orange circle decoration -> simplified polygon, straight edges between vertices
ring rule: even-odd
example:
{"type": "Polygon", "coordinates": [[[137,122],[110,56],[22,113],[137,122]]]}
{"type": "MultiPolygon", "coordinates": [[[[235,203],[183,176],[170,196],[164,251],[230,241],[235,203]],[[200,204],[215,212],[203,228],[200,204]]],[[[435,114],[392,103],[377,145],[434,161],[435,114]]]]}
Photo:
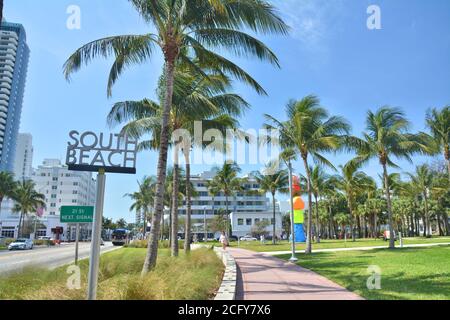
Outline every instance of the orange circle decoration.
{"type": "Polygon", "coordinates": [[[305,208],[305,204],[301,197],[295,197],[293,200],[294,211],[295,210],[304,210],[305,208]]]}

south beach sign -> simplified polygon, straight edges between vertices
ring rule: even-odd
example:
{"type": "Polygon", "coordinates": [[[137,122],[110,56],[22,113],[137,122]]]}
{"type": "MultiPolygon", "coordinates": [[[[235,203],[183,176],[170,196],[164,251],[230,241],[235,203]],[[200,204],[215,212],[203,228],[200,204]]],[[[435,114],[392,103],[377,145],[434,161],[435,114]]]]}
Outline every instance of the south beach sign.
{"type": "Polygon", "coordinates": [[[118,173],[135,174],[136,170],[137,140],[131,138],[125,135],[119,134],[107,134],[101,133],[99,134],[89,131],[81,133],[73,129],[69,134],[71,141],[68,142],[66,160],[69,170],[78,171],[98,172],[100,170],[104,170],[104,172],[118,173]]]}

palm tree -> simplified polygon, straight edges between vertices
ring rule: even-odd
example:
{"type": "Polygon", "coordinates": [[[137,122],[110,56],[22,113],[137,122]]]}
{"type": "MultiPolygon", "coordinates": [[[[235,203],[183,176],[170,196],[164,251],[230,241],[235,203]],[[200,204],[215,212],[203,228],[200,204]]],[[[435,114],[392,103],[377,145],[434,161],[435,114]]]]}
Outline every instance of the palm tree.
{"type": "Polygon", "coordinates": [[[264,89],[249,75],[245,71],[229,60],[209,49],[227,50],[239,55],[254,56],[261,60],[266,60],[278,66],[278,60],[274,53],[259,40],[240,30],[247,27],[256,33],[269,34],[267,33],[286,34],[289,28],[276,13],[273,6],[265,1],[257,0],[175,0],[171,1],[159,0],[129,0],[144,20],[156,28],[156,32],[142,35],[130,35],[109,37],[91,42],[78,49],[68,60],[64,66],[66,78],[97,56],[107,57],[113,55],[115,60],[110,73],[108,84],[108,92],[110,96],[112,86],[126,67],[146,61],[152,56],[154,47],[159,47],[164,57],[165,89],[160,138],[159,156],[157,170],[157,184],[155,204],[155,212],[152,223],[152,230],[142,274],[146,274],[156,264],[160,218],[163,212],[164,184],[166,171],[169,136],[169,122],[174,86],[174,78],[177,62],[181,61],[197,73],[204,74],[193,61],[197,59],[210,68],[226,74],[230,74],[252,86],[258,93],[265,94],[264,89]]]}
{"type": "Polygon", "coordinates": [[[427,126],[430,130],[435,143],[437,149],[442,150],[444,157],[446,161],[449,180],[450,180],[450,105],[445,107],[440,111],[436,109],[432,109],[427,112],[426,118],[426,122],[427,126]]]}
{"type": "Polygon", "coordinates": [[[334,177],[334,183],[337,188],[345,195],[347,201],[347,205],[349,210],[351,219],[352,235],[352,240],[356,242],[355,232],[355,228],[357,224],[357,209],[356,198],[358,194],[362,193],[369,188],[371,188],[374,182],[373,179],[366,175],[364,172],[358,171],[358,167],[353,161],[349,161],[345,166],[341,167],[342,174],[334,177]]]}
{"type": "MultiPolygon", "coordinates": [[[[322,191],[325,191],[328,176],[320,166],[315,166],[314,168],[310,167],[309,170],[311,174],[311,190],[314,197],[314,201],[315,205],[314,206],[315,212],[316,238],[316,242],[320,244],[320,233],[321,227],[319,219],[319,199],[321,195],[322,191]]],[[[307,177],[301,176],[306,186],[307,184],[307,177]]]]}
{"type": "Polygon", "coordinates": [[[420,192],[422,197],[424,201],[424,213],[426,228],[424,228],[424,236],[431,237],[432,233],[430,221],[429,210],[429,198],[432,186],[433,186],[433,174],[427,165],[423,164],[424,165],[417,166],[415,174],[407,173],[410,179],[412,184],[417,191],[420,192]]]}
{"type": "MultiPolygon", "coordinates": [[[[375,113],[368,111],[366,123],[366,131],[363,138],[358,145],[358,153],[354,161],[359,164],[366,163],[373,158],[377,158],[383,169],[383,177],[385,193],[387,205],[389,228],[390,234],[393,235],[392,207],[389,180],[389,175],[387,170],[387,166],[398,167],[393,161],[393,157],[406,159],[411,162],[411,156],[416,153],[432,153],[430,146],[432,144],[423,133],[413,134],[407,132],[410,125],[404,114],[400,109],[386,106],[379,108],[375,113]]],[[[395,237],[391,235],[390,239],[389,248],[395,248],[395,237]]]]}
{"type": "Polygon", "coordinates": [[[144,177],[140,183],[138,180],[139,190],[131,194],[124,195],[134,200],[130,208],[130,211],[135,211],[139,213],[143,213],[143,234],[145,239],[148,218],[151,206],[154,202],[154,186],[157,180],[153,176],[149,177],[144,177]]]}
{"type": "Polygon", "coordinates": [[[216,174],[212,180],[208,182],[208,188],[212,194],[213,191],[216,195],[218,191],[222,192],[226,199],[225,204],[226,208],[225,208],[227,220],[228,221],[226,231],[228,236],[231,236],[230,231],[229,202],[229,197],[233,195],[235,192],[243,190],[242,184],[243,180],[238,177],[238,174],[242,171],[237,164],[225,162],[222,168],[215,168],[216,174]]]}
{"type": "Polygon", "coordinates": [[[276,245],[276,199],[275,197],[277,192],[284,193],[289,193],[289,178],[287,170],[278,170],[275,172],[273,172],[274,167],[274,163],[270,163],[266,165],[266,170],[263,174],[259,173],[255,176],[256,180],[260,186],[260,190],[265,193],[271,193],[272,197],[273,211],[273,232],[272,243],[276,245]]]}
{"type": "MultiPolygon", "coordinates": [[[[179,167],[178,159],[180,150],[185,157],[186,175],[186,187],[190,185],[190,153],[193,146],[191,138],[195,133],[195,121],[202,121],[203,130],[214,129],[224,132],[228,129],[236,129],[239,125],[235,117],[239,117],[250,105],[240,96],[229,92],[231,85],[231,80],[223,74],[208,74],[208,79],[194,74],[188,70],[179,68],[176,75],[172,110],[170,114],[169,130],[174,140],[170,144],[174,150],[174,166],[179,167]]],[[[160,143],[158,139],[161,126],[162,103],[163,99],[162,95],[164,84],[161,79],[159,91],[160,103],[145,99],[141,101],[128,101],[116,103],[113,107],[108,117],[108,122],[112,126],[125,121],[130,120],[123,128],[122,132],[138,139],[150,132],[152,136],[152,140],[146,140],[139,143],[139,150],[151,150],[159,148],[160,143]]],[[[189,187],[186,191],[186,200],[185,239],[191,239],[191,195],[189,187]]],[[[178,191],[178,175],[174,175],[172,195],[172,202],[175,202],[178,191]]],[[[190,252],[190,242],[185,240],[185,252],[190,252]]],[[[176,210],[172,212],[172,217],[177,214],[176,210]]],[[[199,147],[204,147],[201,141],[199,147]]],[[[173,210],[179,206],[173,205],[173,210]]],[[[196,138],[192,141],[196,143],[196,138]]]]}
{"type": "Polygon", "coordinates": [[[344,146],[344,142],[352,139],[348,135],[350,130],[350,126],[343,118],[335,116],[329,117],[328,112],[323,108],[319,106],[319,100],[316,96],[310,95],[299,101],[290,101],[286,107],[287,116],[289,120],[284,122],[280,121],[269,115],[264,115],[269,123],[264,126],[269,129],[278,129],[280,133],[280,143],[283,148],[295,148],[299,152],[303,162],[307,180],[308,203],[309,203],[307,230],[307,241],[305,253],[310,254],[312,250],[311,237],[312,239],[312,198],[311,175],[308,162],[309,155],[319,164],[334,168],[331,162],[322,155],[323,152],[335,151],[344,146]]]}
{"type": "Polygon", "coordinates": [[[17,187],[17,183],[14,180],[14,175],[9,172],[3,171],[1,172],[0,173],[0,213],[1,211],[1,206],[4,199],[5,198],[11,198],[14,194],[15,188],[17,187]]]}
{"type": "Polygon", "coordinates": [[[18,237],[22,237],[22,227],[24,222],[27,215],[32,212],[36,212],[39,207],[45,208],[45,195],[42,194],[35,191],[35,183],[30,180],[24,180],[18,184],[12,198],[15,202],[14,206],[13,211],[20,214],[18,230],[18,237]]]}

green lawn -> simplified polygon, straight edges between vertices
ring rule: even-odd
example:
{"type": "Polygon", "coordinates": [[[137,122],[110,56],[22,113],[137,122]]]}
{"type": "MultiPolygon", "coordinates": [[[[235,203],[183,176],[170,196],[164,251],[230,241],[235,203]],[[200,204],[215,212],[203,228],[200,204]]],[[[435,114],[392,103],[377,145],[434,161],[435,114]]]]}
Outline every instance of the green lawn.
{"type": "MultiPolygon", "coordinates": [[[[155,269],[142,279],[140,273],[146,253],[146,249],[132,248],[124,248],[101,255],[99,278],[98,299],[117,300],[206,300],[212,298],[215,292],[220,285],[224,267],[221,261],[212,250],[206,249],[195,250],[188,257],[182,254],[177,258],[169,257],[169,249],[160,249],[157,264],[155,269]]],[[[77,290],[69,290],[66,284],[70,275],[66,273],[67,266],[58,268],[52,271],[42,269],[30,268],[20,273],[0,278],[0,299],[17,300],[25,299],[30,300],[38,299],[51,300],[84,300],[86,296],[88,261],[84,260],[80,262],[81,272],[81,288],[77,290]]]]}
{"type": "MultiPolygon", "coordinates": [[[[357,239],[355,243],[350,240],[321,240],[320,244],[313,243],[313,249],[351,248],[356,247],[384,246],[388,247],[388,242],[386,242],[381,239],[373,240],[375,239],[357,239]]],[[[242,248],[259,252],[287,251],[292,249],[289,241],[282,241],[274,246],[270,241],[266,241],[266,244],[261,244],[260,241],[250,242],[245,242],[241,241],[239,247],[242,248]]],[[[403,243],[406,244],[446,243],[450,243],[450,237],[435,237],[430,239],[417,237],[418,238],[403,238],[403,243]]],[[[296,244],[296,250],[305,250],[305,244],[296,244]]],[[[238,242],[231,242],[231,247],[238,247],[238,242]]],[[[399,246],[399,240],[395,243],[399,246]]]]}
{"type": "MultiPolygon", "coordinates": [[[[413,248],[390,250],[355,251],[318,253],[308,256],[299,253],[299,265],[314,271],[328,278],[368,299],[376,299],[389,300],[393,299],[412,300],[450,300],[450,247],[446,246],[426,248],[413,248]],[[381,290],[368,290],[367,281],[370,275],[367,270],[372,265],[380,267],[381,271],[381,290]]],[[[289,255],[278,256],[284,259],[289,259],[289,255]]]]}

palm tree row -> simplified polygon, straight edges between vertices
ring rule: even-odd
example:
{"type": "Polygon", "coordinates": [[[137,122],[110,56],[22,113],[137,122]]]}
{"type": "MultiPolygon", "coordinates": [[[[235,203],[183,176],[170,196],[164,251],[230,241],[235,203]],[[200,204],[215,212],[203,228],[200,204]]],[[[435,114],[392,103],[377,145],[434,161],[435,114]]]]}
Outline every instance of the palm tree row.
{"type": "MultiPolygon", "coordinates": [[[[445,107],[441,110],[434,109],[428,112],[426,123],[432,134],[421,132],[413,134],[408,131],[410,124],[401,110],[397,108],[383,107],[374,112],[368,110],[366,122],[366,129],[361,138],[350,135],[350,126],[345,119],[328,115],[326,109],[320,106],[318,98],[314,96],[308,96],[301,100],[289,102],[286,108],[287,121],[280,121],[270,115],[266,115],[267,122],[266,127],[270,129],[279,129],[281,144],[286,150],[295,150],[302,160],[306,174],[303,178],[310,208],[307,217],[307,253],[311,252],[311,243],[313,236],[313,210],[316,214],[314,233],[319,243],[321,226],[319,196],[323,206],[329,210],[323,214],[325,224],[328,224],[328,235],[332,234],[332,203],[337,199],[332,189],[337,189],[345,200],[349,213],[348,217],[339,216],[339,224],[351,224],[352,236],[355,240],[355,226],[361,234],[358,211],[370,211],[374,204],[374,195],[377,190],[375,180],[359,170],[372,159],[377,159],[382,167],[383,198],[386,203],[387,223],[392,235],[395,223],[393,214],[392,199],[395,186],[395,175],[389,174],[387,167],[398,168],[393,159],[405,159],[411,162],[414,154],[434,155],[443,152],[448,167],[448,158],[450,127],[449,106],[445,107]],[[332,163],[322,154],[341,150],[354,151],[357,155],[342,168],[342,175],[329,176],[321,169],[326,167],[337,170],[332,163]],[[358,208],[358,201],[365,197],[367,201],[364,208],[358,208]],[[309,167],[309,157],[315,162],[316,167],[309,167]]],[[[425,212],[428,212],[427,201],[431,183],[430,177],[426,175],[424,167],[419,167],[416,178],[411,177],[411,181],[416,185],[415,190],[422,190],[421,195],[424,200],[425,212]]],[[[394,237],[390,237],[390,248],[395,246],[394,237]]],[[[441,184],[437,190],[444,192],[446,186],[441,184]]],[[[427,220],[428,214],[425,214],[424,224],[431,225],[427,220]]],[[[373,225],[377,225],[376,216],[372,221],[373,225]]]]}
{"type": "Polygon", "coordinates": [[[13,173],[7,172],[0,172],[0,212],[2,203],[5,198],[11,198],[14,202],[13,212],[20,214],[18,228],[18,237],[23,237],[23,228],[27,216],[31,213],[36,213],[39,208],[45,208],[45,195],[38,193],[35,189],[35,184],[32,180],[15,181],[13,173]]]}

